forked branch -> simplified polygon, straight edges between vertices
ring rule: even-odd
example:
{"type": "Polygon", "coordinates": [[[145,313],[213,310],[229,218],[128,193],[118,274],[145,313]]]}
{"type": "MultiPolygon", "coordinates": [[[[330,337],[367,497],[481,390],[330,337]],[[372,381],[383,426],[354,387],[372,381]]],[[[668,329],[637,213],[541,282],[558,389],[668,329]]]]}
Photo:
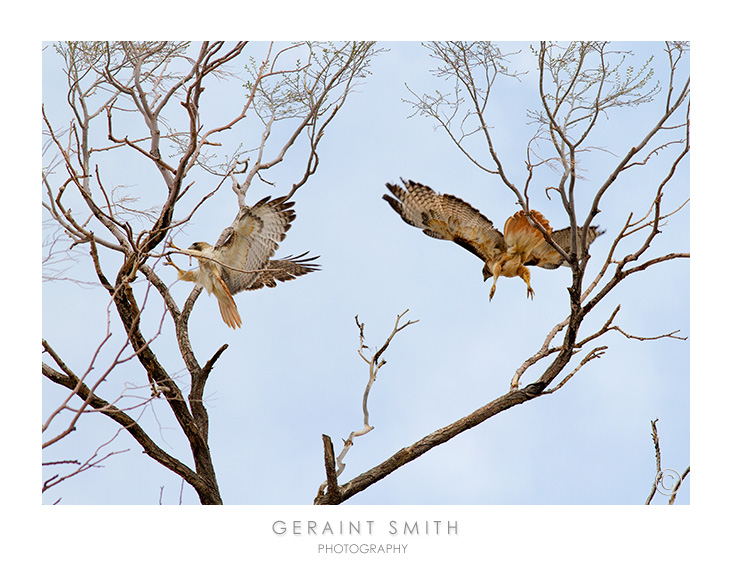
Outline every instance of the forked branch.
{"type": "Polygon", "coordinates": [[[409,309],[398,315],[393,329],[381,348],[376,350],[372,357],[367,357],[363,352],[369,348],[365,344],[364,324],[355,315],[355,321],[359,331],[359,340],[358,355],[369,365],[369,378],[362,398],[363,418],[363,428],[351,432],[347,438],[343,440],[343,448],[338,456],[330,462],[330,456],[328,452],[328,447],[332,448],[332,442],[329,436],[323,435],[325,450],[325,461],[327,480],[319,488],[314,504],[330,504],[340,496],[337,487],[337,478],[344,470],[346,466],[343,459],[353,445],[356,437],[363,436],[375,428],[369,423],[368,399],[371,389],[376,380],[377,373],[386,362],[382,357],[397,333],[409,326],[419,321],[417,320],[409,320],[402,325],[401,321],[409,309]],[[327,486],[328,494],[324,493],[327,486]]]}

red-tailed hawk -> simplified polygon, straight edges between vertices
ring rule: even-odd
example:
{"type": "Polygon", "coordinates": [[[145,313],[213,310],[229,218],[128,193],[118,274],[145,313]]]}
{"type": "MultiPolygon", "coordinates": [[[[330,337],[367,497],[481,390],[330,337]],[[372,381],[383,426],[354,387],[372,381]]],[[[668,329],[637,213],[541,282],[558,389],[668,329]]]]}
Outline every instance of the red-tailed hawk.
{"type": "MultiPolygon", "coordinates": [[[[493,226],[492,222],[468,203],[452,195],[435,193],[430,187],[412,181],[402,181],[406,189],[400,186],[387,183],[387,188],[396,198],[386,194],[383,197],[405,222],[422,230],[427,235],[434,238],[452,241],[484,260],[483,277],[485,281],[492,275],[494,280],[489,297],[491,301],[495,292],[498,276],[512,277],[519,276],[527,285],[527,295],[533,298],[534,292],[530,285],[530,272],[528,266],[536,265],[548,269],[554,269],[567,264],[557,250],[548,244],[539,230],[531,225],[523,211],[518,212],[506,220],[503,234],[493,226]]],[[[531,215],[567,254],[571,251],[570,227],[553,232],[548,221],[540,212],[532,210],[531,215]]],[[[587,247],[602,232],[595,226],[591,226],[587,235],[587,247]]]]}
{"type": "Polygon", "coordinates": [[[319,269],[318,265],[311,263],[319,257],[304,258],[308,253],[276,260],[270,260],[296,216],[292,208],[294,202],[285,202],[285,196],[272,200],[267,196],[252,207],[242,207],[233,225],[224,230],[215,246],[202,242],[194,242],[189,249],[180,249],[170,244],[177,251],[197,258],[199,265],[197,269],[183,271],[168,259],[168,263],[176,268],[180,279],[193,282],[203,287],[217,298],[223,321],[231,328],[241,327],[242,321],[232,296],[244,290],[255,290],[264,287],[275,287],[278,281],[283,282],[319,269]]]}

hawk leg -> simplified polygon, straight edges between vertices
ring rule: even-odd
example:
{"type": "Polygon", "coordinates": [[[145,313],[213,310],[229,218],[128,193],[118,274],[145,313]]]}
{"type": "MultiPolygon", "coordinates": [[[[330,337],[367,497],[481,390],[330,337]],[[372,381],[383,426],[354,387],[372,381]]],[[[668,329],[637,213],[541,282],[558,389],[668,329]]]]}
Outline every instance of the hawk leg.
{"type": "Polygon", "coordinates": [[[518,276],[524,280],[527,285],[527,296],[532,300],[535,293],[530,284],[530,273],[529,269],[524,266],[520,266],[517,271],[518,276]]]}
{"type": "Polygon", "coordinates": [[[496,284],[497,280],[500,275],[502,268],[502,262],[498,262],[493,268],[492,271],[494,278],[493,284],[491,288],[489,296],[489,300],[491,301],[493,297],[496,290],[496,284]]]}
{"type": "Polygon", "coordinates": [[[196,276],[197,270],[185,271],[181,269],[169,258],[167,258],[164,263],[164,265],[172,266],[177,270],[178,274],[178,278],[185,281],[196,282],[196,276]]]}
{"type": "MultiPolygon", "coordinates": [[[[175,268],[178,272],[178,278],[185,281],[197,282],[197,276],[198,270],[185,271],[178,267],[172,260],[168,254],[165,260],[164,265],[171,266],[175,268]]],[[[173,244],[171,239],[169,242],[169,246],[174,249],[182,253],[187,252],[173,244]]],[[[191,260],[192,262],[192,255],[191,260]]]]}
{"type": "Polygon", "coordinates": [[[164,262],[163,264],[167,266],[171,266],[175,268],[179,273],[183,273],[184,271],[179,268],[169,257],[167,257],[164,262]]]}

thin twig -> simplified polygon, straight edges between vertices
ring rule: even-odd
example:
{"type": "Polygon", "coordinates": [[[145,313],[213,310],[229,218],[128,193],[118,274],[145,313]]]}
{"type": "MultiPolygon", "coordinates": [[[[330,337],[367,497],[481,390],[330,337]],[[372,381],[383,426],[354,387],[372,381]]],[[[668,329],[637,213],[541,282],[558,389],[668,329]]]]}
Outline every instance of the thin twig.
{"type": "Polygon", "coordinates": [[[689,474],[690,470],[690,466],[688,466],[681,476],[677,483],[675,485],[668,503],[669,505],[673,505],[676,499],[677,493],[680,487],[686,478],[689,474]]]}
{"type": "Polygon", "coordinates": [[[658,431],[656,426],[658,419],[653,420],[655,421],[651,421],[652,432],[651,434],[655,451],[656,467],[656,472],[651,491],[645,503],[646,505],[650,504],[657,490],[658,480],[662,472],[661,455],[658,431]]]}

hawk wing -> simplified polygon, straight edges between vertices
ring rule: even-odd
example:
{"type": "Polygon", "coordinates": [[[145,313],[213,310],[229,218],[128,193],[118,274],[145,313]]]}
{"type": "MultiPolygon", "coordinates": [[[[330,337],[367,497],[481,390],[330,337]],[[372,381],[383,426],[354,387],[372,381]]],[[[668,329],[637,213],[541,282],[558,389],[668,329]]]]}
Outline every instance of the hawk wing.
{"type": "MultiPolygon", "coordinates": [[[[533,249],[529,258],[525,263],[526,266],[533,265],[548,269],[554,269],[560,266],[568,266],[567,262],[561,256],[548,242],[542,241],[537,247],[533,249]]],[[[571,227],[555,231],[551,235],[552,239],[567,253],[571,253],[571,227]]],[[[590,226],[587,235],[587,249],[598,236],[605,232],[597,226],[590,226]]],[[[579,228],[579,237],[582,230],[579,228]]]]}
{"type": "Polygon", "coordinates": [[[387,188],[396,198],[386,194],[382,196],[405,222],[422,230],[428,236],[439,239],[452,241],[476,255],[484,261],[493,260],[506,250],[503,234],[493,226],[492,222],[468,203],[452,195],[435,193],[430,187],[410,180],[405,182],[402,178],[405,189],[400,186],[387,183],[387,188]]]}
{"type": "MultiPolygon", "coordinates": [[[[278,248],[296,216],[292,208],[294,202],[285,202],[285,196],[270,201],[271,197],[266,197],[251,207],[242,207],[233,225],[223,232],[214,249],[215,258],[225,266],[221,267],[221,275],[231,295],[251,288],[262,280],[258,271],[267,268],[271,257],[278,248]],[[243,272],[232,270],[226,266],[242,270],[243,272]]],[[[255,287],[260,288],[263,284],[255,287]]]]}
{"type": "Polygon", "coordinates": [[[269,260],[266,270],[257,275],[257,279],[246,288],[248,290],[255,290],[264,287],[276,287],[277,281],[284,282],[296,278],[307,273],[319,270],[319,264],[314,264],[311,262],[319,258],[319,256],[307,258],[302,258],[309,253],[306,252],[297,256],[289,256],[282,259],[274,260],[269,260]]]}

